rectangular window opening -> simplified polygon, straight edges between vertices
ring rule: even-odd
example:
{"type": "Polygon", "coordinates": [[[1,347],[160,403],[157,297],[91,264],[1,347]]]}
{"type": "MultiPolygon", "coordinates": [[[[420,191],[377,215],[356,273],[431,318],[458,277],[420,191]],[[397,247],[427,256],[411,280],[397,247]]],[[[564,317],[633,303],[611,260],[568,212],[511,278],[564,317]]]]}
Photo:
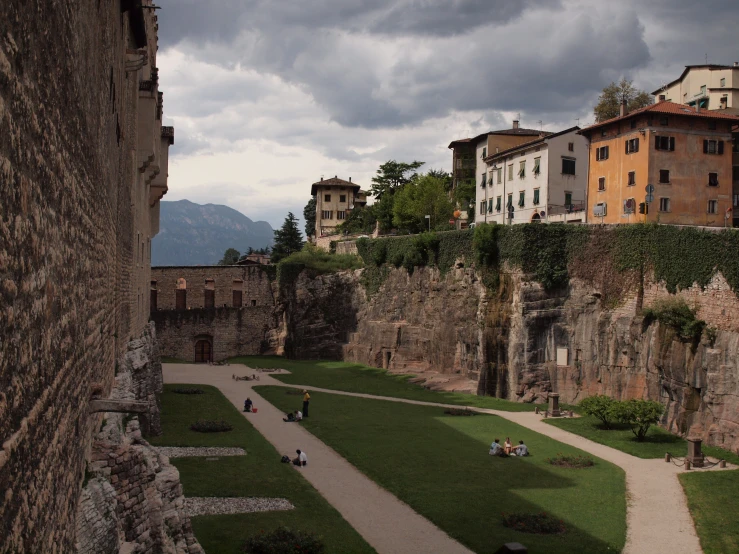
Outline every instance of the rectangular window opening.
{"type": "Polygon", "coordinates": [[[665,183],[670,183],[670,172],[669,170],[665,170],[661,169],[659,173],[659,182],[664,184],[665,183]]]}

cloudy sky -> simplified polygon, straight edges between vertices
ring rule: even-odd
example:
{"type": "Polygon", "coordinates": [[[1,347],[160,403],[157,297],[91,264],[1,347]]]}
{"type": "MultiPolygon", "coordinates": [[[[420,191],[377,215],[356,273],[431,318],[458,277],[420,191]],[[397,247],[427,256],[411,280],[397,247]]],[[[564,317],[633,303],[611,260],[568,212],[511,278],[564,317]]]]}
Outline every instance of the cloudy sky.
{"type": "Polygon", "coordinates": [[[451,169],[450,141],[490,130],[508,128],[519,113],[522,126],[553,131],[593,121],[592,108],[602,87],[624,75],[649,92],[678,77],[686,64],[739,62],[738,17],[729,0],[620,0],[265,0],[159,0],[160,48],[157,61],[165,103],[165,124],[176,126],[176,141],[170,155],[168,200],[188,199],[194,202],[225,204],[277,228],[289,210],[299,217],[310,196],[310,183],[334,174],[367,187],[378,165],[390,159],[426,161],[426,168],[451,169]]]}

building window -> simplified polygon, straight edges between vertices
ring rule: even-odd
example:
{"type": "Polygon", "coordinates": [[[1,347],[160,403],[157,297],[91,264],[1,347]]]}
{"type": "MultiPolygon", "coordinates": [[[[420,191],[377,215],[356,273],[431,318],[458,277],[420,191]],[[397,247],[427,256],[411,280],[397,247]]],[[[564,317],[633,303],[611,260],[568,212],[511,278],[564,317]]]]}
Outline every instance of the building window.
{"type": "Polygon", "coordinates": [[[634,186],[636,185],[635,178],[635,171],[632,171],[628,173],[628,186],[634,186]]]}
{"type": "Polygon", "coordinates": [[[506,207],[509,209],[513,207],[513,194],[511,193],[509,193],[507,199],[507,203],[506,207]]]}
{"type": "Polygon", "coordinates": [[[493,186],[494,182],[494,173],[491,169],[491,171],[488,178],[488,184],[489,186],[493,186]]]}
{"type": "Polygon", "coordinates": [[[538,157],[534,159],[534,165],[533,172],[536,177],[540,174],[540,165],[541,159],[542,158],[538,157]]]}
{"type": "Polygon", "coordinates": [[[243,280],[234,280],[233,283],[232,292],[233,308],[241,308],[243,299],[243,280]]]}
{"type": "Polygon", "coordinates": [[[733,207],[735,208],[739,207],[739,194],[734,194],[733,197],[733,207]]]}
{"type": "Polygon", "coordinates": [[[346,217],[346,211],[337,211],[337,220],[344,220],[346,217]]]}
{"type": "Polygon", "coordinates": [[[215,307],[215,283],[214,279],[205,279],[204,302],[204,308],[208,309],[215,307]]]}
{"type": "Polygon", "coordinates": [[[480,215],[484,215],[486,210],[486,200],[485,202],[484,200],[480,202],[480,215]]]}
{"type": "Polygon", "coordinates": [[[328,219],[333,219],[333,212],[331,211],[323,210],[321,213],[321,218],[325,220],[328,219]]]}
{"type": "Polygon", "coordinates": [[[609,147],[607,146],[601,146],[603,147],[596,148],[596,161],[602,161],[608,159],[609,155],[609,147]]]}
{"type": "Polygon", "coordinates": [[[256,299],[252,299],[251,301],[251,305],[252,307],[256,307],[257,305],[257,301],[256,299]]]}
{"type": "Polygon", "coordinates": [[[670,183],[670,171],[661,169],[659,173],[659,182],[662,183],[670,183]]]}
{"type": "Polygon", "coordinates": [[[493,209],[493,200],[491,197],[488,202],[488,213],[492,213],[493,209]]]}
{"type": "Polygon", "coordinates": [[[717,204],[718,204],[717,200],[710,200],[708,201],[708,205],[707,212],[710,214],[716,214],[717,212],[717,204]]]}
{"type": "Polygon", "coordinates": [[[660,125],[665,126],[667,126],[669,122],[668,117],[664,116],[660,117],[660,125]]]}
{"type": "Polygon", "coordinates": [[[706,95],[707,86],[706,85],[702,85],[700,91],[701,91],[701,95],[704,96],[706,95]]]}
{"type": "Polygon", "coordinates": [[[535,189],[534,190],[534,194],[533,203],[534,205],[538,205],[540,201],[540,190],[541,189],[537,188],[535,189]]]}
{"type": "Polygon", "coordinates": [[[487,150],[485,146],[482,150],[482,154],[481,158],[483,158],[487,157],[487,150]]]}
{"type": "Polygon", "coordinates": [[[600,177],[598,180],[598,190],[600,191],[604,191],[606,187],[606,178],[604,177],[600,177]]]}
{"type": "Polygon", "coordinates": [[[486,184],[486,173],[482,173],[481,178],[481,188],[485,188],[486,184]]]}
{"type": "Polygon", "coordinates": [[[567,175],[576,175],[576,160],[569,158],[562,158],[562,174],[567,175]]]}
{"type": "Polygon", "coordinates": [[[180,278],[177,280],[176,293],[176,310],[185,310],[187,306],[187,284],[185,278],[180,278]]]}
{"type": "Polygon", "coordinates": [[[712,186],[716,187],[719,186],[718,175],[717,173],[709,173],[708,180],[708,186],[712,186]]]}
{"type": "Polygon", "coordinates": [[[716,130],[717,128],[717,122],[714,120],[709,120],[708,123],[708,129],[711,130],[716,130]]]}
{"type": "Polygon", "coordinates": [[[574,152],[574,144],[573,142],[569,142],[568,145],[568,151],[573,152],[574,152]]]}
{"type": "Polygon", "coordinates": [[[708,140],[704,140],[704,145],[703,150],[705,154],[717,154],[722,155],[724,152],[724,141],[708,140]]]}
{"type": "Polygon", "coordinates": [[[502,168],[498,168],[497,171],[497,184],[501,184],[502,182],[502,168]]]}
{"type": "Polygon", "coordinates": [[[571,209],[572,205],[572,193],[567,191],[565,191],[565,208],[569,210],[571,209]]]}
{"type": "Polygon", "coordinates": [[[330,202],[331,200],[331,195],[329,194],[325,194],[324,197],[324,201],[326,202],[330,202]]]}
{"type": "Polygon", "coordinates": [[[523,179],[525,176],[525,161],[521,161],[519,165],[519,170],[518,174],[519,178],[523,179]]]}
{"type": "Polygon", "coordinates": [[[496,208],[495,208],[497,212],[500,212],[502,207],[501,205],[502,203],[502,198],[501,196],[497,196],[496,203],[496,208]]]}
{"type": "Polygon", "coordinates": [[[513,180],[513,164],[509,164],[508,169],[508,180],[511,181],[513,180]]]}
{"type": "Polygon", "coordinates": [[[630,139],[626,141],[626,154],[635,153],[639,152],[639,139],[637,138],[633,138],[635,139],[630,139]]]}
{"type": "Polygon", "coordinates": [[[720,87],[725,87],[726,83],[726,78],[721,78],[720,81],[720,87]]]}
{"type": "Polygon", "coordinates": [[[655,150],[671,151],[675,151],[675,138],[667,136],[655,136],[655,150]]]}
{"type": "Polygon", "coordinates": [[[341,203],[345,203],[346,201],[346,195],[340,195],[340,201],[341,203]]]}
{"type": "Polygon", "coordinates": [[[520,191],[519,196],[518,207],[524,207],[525,205],[525,193],[524,191],[520,191]]]}
{"type": "Polygon", "coordinates": [[[660,212],[670,212],[670,199],[668,198],[660,198],[659,209],[660,212]]]}

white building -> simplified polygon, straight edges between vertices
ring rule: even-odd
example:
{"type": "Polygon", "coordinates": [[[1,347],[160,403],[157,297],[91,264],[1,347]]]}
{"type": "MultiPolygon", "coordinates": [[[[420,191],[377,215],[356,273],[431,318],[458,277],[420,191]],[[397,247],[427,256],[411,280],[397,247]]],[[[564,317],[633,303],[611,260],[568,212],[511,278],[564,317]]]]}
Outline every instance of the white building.
{"type": "Polygon", "coordinates": [[[585,222],[585,215],[588,169],[588,140],[577,133],[579,126],[568,129],[484,157],[486,172],[484,180],[481,173],[478,181],[476,222],[498,223],[563,222],[585,222]]]}

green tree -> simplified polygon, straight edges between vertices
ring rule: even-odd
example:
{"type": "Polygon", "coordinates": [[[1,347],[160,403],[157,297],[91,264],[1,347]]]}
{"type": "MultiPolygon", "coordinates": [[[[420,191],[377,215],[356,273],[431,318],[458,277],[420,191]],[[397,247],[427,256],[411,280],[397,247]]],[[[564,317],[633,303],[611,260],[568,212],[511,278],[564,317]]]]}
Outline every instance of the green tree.
{"type": "Polygon", "coordinates": [[[446,222],[453,216],[454,207],[445,189],[443,179],[427,174],[402,187],[395,195],[395,200],[393,210],[393,224],[402,229],[412,232],[422,232],[429,224],[425,217],[430,214],[432,228],[446,222]]]}
{"type": "Polygon", "coordinates": [[[609,396],[603,395],[596,395],[585,398],[579,403],[579,407],[583,413],[597,418],[601,420],[605,429],[610,429],[612,423],[616,418],[616,414],[614,408],[617,402],[609,396]]]}
{"type": "Polygon", "coordinates": [[[468,222],[474,222],[475,218],[476,186],[474,180],[467,180],[459,183],[454,191],[454,200],[462,211],[468,211],[468,222]]]}
{"type": "Polygon", "coordinates": [[[362,233],[369,233],[373,232],[377,220],[375,204],[370,206],[358,207],[350,211],[345,221],[336,228],[339,233],[353,234],[362,233]]]}
{"type": "Polygon", "coordinates": [[[594,109],[595,118],[598,123],[619,116],[622,101],[626,100],[627,104],[627,108],[629,112],[645,107],[653,103],[651,95],[644,91],[638,89],[633,86],[633,81],[623,78],[618,82],[613,82],[606,86],[603,90],[594,109]]]}
{"type": "Polygon", "coordinates": [[[664,407],[661,403],[654,401],[633,399],[628,401],[616,402],[613,409],[616,420],[629,425],[638,442],[643,442],[651,425],[658,423],[664,411],[664,407]]]}
{"type": "Polygon", "coordinates": [[[417,171],[425,162],[416,161],[409,163],[398,162],[394,160],[391,160],[381,165],[372,179],[372,185],[369,192],[379,200],[387,192],[395,192],[417,177],[416,169],[417,171]]]}
{"type": "Polygon", "coordinates": [[[315,234],[316,212],[316,198],[314,195],[308,202],[304,208],[303,212],[305,223],[305,233],[307,237],[311,236],[315,234]]]}
{"type": "Polygon", "coordinates": [[[239,260],[240,256],[240,252],[233,248],[228,248],[225,252],[223,257],[218,263],[218,265],[233,265],[239,260]]]}
{"type": "Polygon", "coordinates": [[[274,244],[272,248],[271,262],[275,263],[293,253],[301,250],[303,246],[303,241],[298,226],[298,221],[293,214],[289,212],[281,228],[274,231],[274,244]]]}
{"type": "Polygon", "coordinates": [[[444,189],[448,192],[452,191],[452,186],[453,182],[451,174],[443,170],[439,169],[430,169],[427,173],[427,175],[440,179],[444,184],[444,189]]]}

